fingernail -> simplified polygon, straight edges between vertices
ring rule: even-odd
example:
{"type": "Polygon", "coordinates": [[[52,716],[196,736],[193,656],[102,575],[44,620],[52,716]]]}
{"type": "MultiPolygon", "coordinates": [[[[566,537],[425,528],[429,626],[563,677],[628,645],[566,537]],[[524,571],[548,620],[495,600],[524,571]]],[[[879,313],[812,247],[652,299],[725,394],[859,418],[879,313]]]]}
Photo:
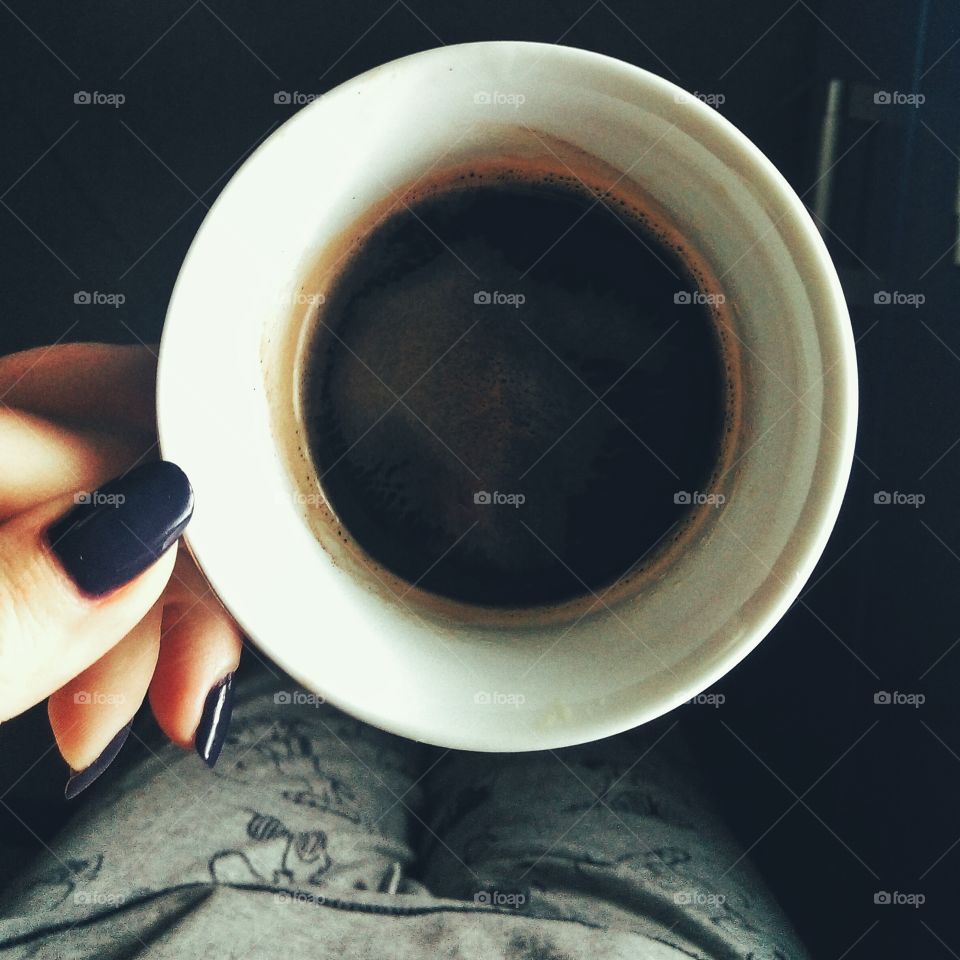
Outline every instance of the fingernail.
{"type": "Polygon", "coordinates": [[[234,675],[232,671],[216,684],[207,695],[198,727],[195,740],[196,751],[211,769],[215,764],[221,752],[229,725],[232,711],[232,685],[234,675]]]}
{"type": "Polygon", "coordinates": [[[188,479],[179,467],[167,460],[143,464],[91,493],[78,493],[76,506],[47,529],[47,541],[66,572],[82,592],[95,596],[103,595],[131,580],[157,560],[180,536],[190,519],[193,509],[193,492],[188,479]]]}
{"type": "Polygon", "coordinates": [[[117,733],[97,758],[89,765],[81,771],[72,771],[65,787],[65,798],[69,800],[75,797],[96,780],[109,766],[116,757],[124,744],[131,730],[132,719],[117,733]]]}

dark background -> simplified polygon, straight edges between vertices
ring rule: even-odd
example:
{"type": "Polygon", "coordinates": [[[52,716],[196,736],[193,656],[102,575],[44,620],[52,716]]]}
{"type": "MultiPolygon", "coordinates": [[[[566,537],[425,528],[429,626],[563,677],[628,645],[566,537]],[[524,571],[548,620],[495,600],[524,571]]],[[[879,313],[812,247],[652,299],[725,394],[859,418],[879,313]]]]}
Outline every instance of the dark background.
{"type": "MultiPolygon", "coordinates": [[[[960,9],[952,2],[851,3],[766,2],[649,4],[618,0],[451,4],[429,0],[276,3],[172,0],[133,5],[110,0],[84,5],[0,0],[0,351],[71,340],[156,341],[180,262],[208,207],[246,154],[295,109],[273,103],[277,90],[319,93],[383,61],[442,44],[501,38],[559,42],[608,54],[657,72],[694,92],[723,95],[720,110],[766,152],[809,205],[828,182],[832,198],[817,209],[850,300],[860,364],[862,409],[858,453],[844,509],[824,558],[803,595],[768,639],[716,687],[725,704],[682,708],[724,811],[817,958],[958,957],[957,879],[960,862],[960,729],[955,692],[960,688],[960,519],[956,479],[960,456],[957,229],[960,9]],[[822,129],[829,81],[839,80],[836,143],[821,166],[822,129]],[[78,290],[124,294],[123,307],[74,305],[78,290]],[[920,908],[873,903],[878,891],[924,894],[920,908]],[[77,91],[124,94],[122,107],[75,104],[77,91]],[[877,491],[924,494],[919,508],[874,503],[877,491]],[[875,105],[878,91],[924,94],[920,106],[875,105]],[[925,695],[920,707],[874,703],[879,691],[925,695]],[[874,303],[880,291],[924,295],[919,307],[874,303]]],[[[62,808],[58,799],[18,806],[18,791],[56,761],[26,746],[25,731],[42,729],[42,710],[0,730],[3,768],[0,803],[11,851],[34,849],[62,808]]]]}

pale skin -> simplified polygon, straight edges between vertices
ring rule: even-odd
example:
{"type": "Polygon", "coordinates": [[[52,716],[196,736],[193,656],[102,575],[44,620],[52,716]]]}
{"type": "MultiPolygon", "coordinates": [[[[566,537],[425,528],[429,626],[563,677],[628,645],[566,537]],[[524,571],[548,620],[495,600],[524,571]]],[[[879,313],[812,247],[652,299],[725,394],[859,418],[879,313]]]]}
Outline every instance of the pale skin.
{"type": "Polygon", "coordinates": [[[93,490],[144,460],[157,457],[154,400],[156,352],[144,347],[79,344],[40,348],[0,358],[0,594],[0,723],[47,699],[49,719],[61,754],[71,768],[80,771],[92,763],[148,697],[158,724],[173,743],[192,749],[204,702],[210,689],[239,664],[241,631],[213,595],[184,548],[174,545],[140,576],[103,597],[90,598],[79,592],[45,544],[43,531],[73,506],[75,492],[93,490]]]}

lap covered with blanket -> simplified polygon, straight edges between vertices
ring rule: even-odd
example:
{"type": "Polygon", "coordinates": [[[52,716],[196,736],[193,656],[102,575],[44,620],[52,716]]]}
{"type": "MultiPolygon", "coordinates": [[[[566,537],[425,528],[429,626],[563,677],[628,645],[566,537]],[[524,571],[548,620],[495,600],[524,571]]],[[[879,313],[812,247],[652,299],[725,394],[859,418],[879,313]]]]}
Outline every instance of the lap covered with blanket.
{"type": "Polygon", "coordinates": [[[31,867],[16,878],[0,903],[0,956],[20,958],[248,958],[281,960],[369,957],[539,960],[567,958],[735,958],[790,960],[807,956],[771,897],[711,810],[670,718],[618,737],[567,750],[507,755],[457,753],[402,740],[349,718],[272,674],[259,670],[239,681],[231,731],[217,767],[211,773],[195,755],[167,745],[138,749],[136,761],[104,777],[82,797],[83,806],[31,867]]]}

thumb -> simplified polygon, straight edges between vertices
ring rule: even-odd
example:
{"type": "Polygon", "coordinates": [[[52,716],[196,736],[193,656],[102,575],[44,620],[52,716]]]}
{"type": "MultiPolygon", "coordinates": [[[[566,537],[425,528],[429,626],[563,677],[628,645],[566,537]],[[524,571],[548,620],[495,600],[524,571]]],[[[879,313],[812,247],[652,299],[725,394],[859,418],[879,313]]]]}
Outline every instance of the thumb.
{"type": "Polygon", "coordinates": [[[16,715],[39,702],[100,658],[139,622],[161,594],[172,572],[176,551],[173,547],[192,515],[193,495],[188,479],[176,465],[164,461],[144,464],[95,491],[43,504],[0,525],[0,722],[16,715]]]}

